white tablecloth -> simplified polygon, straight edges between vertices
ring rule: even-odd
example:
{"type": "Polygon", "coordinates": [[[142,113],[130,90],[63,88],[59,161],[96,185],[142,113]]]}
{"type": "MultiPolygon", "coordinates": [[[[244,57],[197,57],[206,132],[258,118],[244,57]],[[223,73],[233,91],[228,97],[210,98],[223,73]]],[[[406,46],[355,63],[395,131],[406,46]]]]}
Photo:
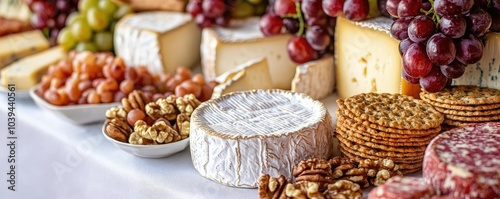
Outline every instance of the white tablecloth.
{"type": "MultiPolygon", "coordinates": [[[[8,154],[10,150],[7,145],[7,94],[0,92],[0,144],[0,183],[0,199],[27,198],[70,198],[74,199],[81,198],[172,198],[187,199],[208,198],[213,199],[258,198],[257,189],[236,188],[225,186],[204,178],[197,173],[192,164],[189,148],[170,157],[159,159],[149,159],[137,157],[118,149],[105,139],[101,133],[101,123],[81,126],[69,123],[58,118],[54,115],[37,107],[31,99],[16,99],[16,181],[15,192],[8,190],[8,154]]],[[[336,96],[333,95],[323,100],[335,122],[335,111],[337,107],[335,103],[336,96]]]]}

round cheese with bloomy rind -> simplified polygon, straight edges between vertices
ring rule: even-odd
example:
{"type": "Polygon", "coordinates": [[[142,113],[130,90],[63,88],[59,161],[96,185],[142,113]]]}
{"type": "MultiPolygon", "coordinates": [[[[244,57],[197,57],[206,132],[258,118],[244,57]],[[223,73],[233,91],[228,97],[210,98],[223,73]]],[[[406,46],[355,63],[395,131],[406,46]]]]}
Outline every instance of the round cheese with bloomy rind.
{"type": "Polygon", "coordinates": [[[500,122],[483,123],[475,125],[452,129],[439,135],[433,139],[427,148],[424,158],[423,167],[423,176],[427,183],[431,184],[441,195],[450,195],[461,198],[500,198],[500,122]]]}
{"type": "Polygon", "coordinates": [[[330,115],[323,104],[305,95],[282,90],[252,90],[254,91],[233,92],[216,99],[208,101],[199,106],[192,114],[190,128],[190,143],[192,160],[195,168],[202,176],[220,183],[231,186],[244,187],[257,187],[258,178],[263,174],[292,176],[292,167],[300,161],[311,157],[322,158],[327,158],[331,155],[333,148],[333,127],[330,115]]]}

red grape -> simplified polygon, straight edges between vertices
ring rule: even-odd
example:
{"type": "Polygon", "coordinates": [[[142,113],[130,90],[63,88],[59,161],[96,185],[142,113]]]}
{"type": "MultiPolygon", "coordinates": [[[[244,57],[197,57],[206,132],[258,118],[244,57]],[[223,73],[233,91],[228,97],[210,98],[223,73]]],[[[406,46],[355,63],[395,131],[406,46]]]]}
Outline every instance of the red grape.
{"type": "Polygon", "coordinates": [[[487,12],[482,9],[478,9],[470,13],[467,17],[468,24],[467,26],[470,32],[476,36],[479,37],[485,34],[491,26],[492,20],[491,16],[487,12]]]}
{"type": "Polygon", "coordinates": [[[274,7],[274,13],[280,16],[284,16],[290,14],[297,14],[295,1],[291,0],[275,0],[274,7]]]}
{"type": "Polygon", "coordinates": [[[410,38],[405,38],[407,39],[402,40],[399,45],[399,51],[401,55],[405,55],[404,54],[407,50],[410,45],[414,43],[414,42],[409,39],[410,38]]]}
{"type": "Polygon", "coordinates": [[[422,8],[424,11],[428,11],[432,8],[432,4],[429,2],[423,2],[422,4],[422,8]]]}
{"type": "Polygon", "coordinates": [[[420,78],[420,86],[426,91],[431,93],[440,91],[445,88],[446,85],[448,81],[448,78],[441,73],[440,68],[439,66],[433,66],[431,71],[424,77],[420,78]]]}
{"type": "Polygon", "coordinates": [[[202,1],[200,0],[190,0],[186,8],[187,12],[188,12],[192,15],[191,16],[195,17],[203,11],[202,6],[202,1]]]}
{"type": "Polygon", "coordinates": [[[306,39],[311,46],[314,50],[321,51],[325,50],[329,46],[331,42],[331,38],[327,31],[323,28],[319,26],[313,26],[307,30],[306,33],[306,39]]]}
{"type": "Polygon", "coordinates": [[[353,21],[360,21],[365,20],[368,15],[369,11],[369,5],[368,0],[346,0],[344,4],[343,11],[346,18],[353,21]]]}
{"type": "Polygon", "coordinates": [[[214,18],[221,16],[222,16],[225,10],[225,5],[223,1],[224,0],[203,0],[202,2],[202,6],[203,14],[207,16],[207,17],[214,18]]]}
{"type": "Polygon", "coordinates": [[[209,27],[213,26],[215,22],[214,21],[213,19],[206,16],[202,14],[200,14],[196,16],[195,20],[199,27],[202,28],[209,27]]]}
{"type": "Polygon", "coordinates": [[[316,26],[314,25],[321,26],[327,26],[327,24],[328,22],[326,17],[322,17],[324,18],[309,18],[307,21],[307,25],[310,26],[316,26]]]}
{"type": "Polygon", "coordinates": [[[302,12],[306,20],[310,19],[311,18],[319,18],[317,19],[325,18],[326,20],[326,15],[322,8],[322,1],[320,0],[302,0],[301,7],[302,12]]]}
{"type": "Polygon", "coordinates": [[[65,11],[69,9],[70,7],[70,3],[68,1],[64,0],[60,0],[56,1],[56,8],[61,11],[65,11]]]}
{"type": "Polygon", "coordinates": [[[493,12],[496,12],[496,14],[500,14],[500,0],[491,0],[491,8],[493,12]]]}
{"type": "Polygon", "coordinates": [[[283,20],[283,24],[287,32],[291,34],[294,34],[298,32],[300,28],[300,25],[298,20],[293,18],[284,18],[283,20]]]}
{"type": "Polygon", "coordinates": [[[441,16],[451,16],[463,14],[467,13],[471,9],[474,4],[474,0],[435,0],[434,3],[434,8],[435,12],[441,16]]]}
{"type": "Polygon", "coordinates": [[[323,0],[322,2],[322,6],[323,10],[328,16],[333,17],[337,17],[343,14],[342,12],[343,10],[344,0],[323,0]]]}
{"type": "Polygon", "coordinates": [[[500,11],[499,14],[493,14],[491,15],[492,19],[492,24],[490,28],[490,31],[495,32],[500,32],[500,11]]]}
{"type": "Polygon", "coordinates": [[[403,66],[408,75],[418,78],[425,76],[432,68],[432,63],[427,56],[425,49],[425,45],[424,45],[420,43],[415,43],[410,45],[405,53],[404,52],[403,59],[403,66]]]}
{"type": "Polygon", "coordinates": [[[295,36],[290,39],[287,46],[287,51],[289,55],[292,60],[293,61],[300,64],[303,63],[310,61],[313,59],[315,52],[313,48],[312,48],[304,37],[299,36],[295,36]]]}
{"type": "Polygon", "coordinates": [[[47,18],[44,17],[40,15],[35,14],[33,15],[32,16],[32,24],[33,28],[38,29],[42,29],[46,27],[47,25],[47,18]]]}
{"type": "Polygon", "coordinates": [[[218,17],[215,19],[215,23],[220,26],[226,27],[229,26],[231,17],[231,12],[228,10],[226,10],[226,11],[223,15],[218,17]]]}
{"type": "Polygon", "coordinates": [[[455,59],[456,53],[456,49],[452,39],[440,33],[434,35],[428,40],[426,48],[427,54],[432,63],[438,65],[445,65],[449,64],[455,59]]]}
{"type": "Polygon", "coordinates": [[[483,45],[480,40],[471,34],[468,34],[468,35],[461,38],[456,41],[455,40],[456,54],[456,59],[465,64],[472,64],[477,62],[482,58],[483,50],[483,45]]]}
{"type": "Polygon", "coordinates": [[[382,15],[386,17],[391,17],[391,16],[387,10],[386,8],[387,2],[387,0],[378,0],[377,2],[377,6],[381,14],[382,15]]]}
{"type": "Polygon", "coordinates": [[[391,26],[390,32],[393,37],[399,40],[403,40],[407,38],[408,38],[408,29],[409,25],[412,20],[412,18],[411,17],[407,17],[403,18],[397,18],[391,26]]]}
{"type": "Polygon", "coordinates": [[[392,16],[394,17],[398,17],[398,6],[401,1],[402,0],[387,0],[386,7],[387,12],[392,16]]]}
{"type": "Polygon", "coordinates": [[[420,9],[422,8],[422,0],[402,0],[399,4],[397,10],[398,16],[401,17],[405,17],[421,15],[420,9]]]}
{"type": "Polygon", "coordinates": [[[431,18],[424,16],[416,16],[410,23],[408,27],[408,36],[412,41],[417,42],[422,42],[430,38],[436,31],[436,27],[434,22],[431,18]]]}
{"type": "Polygon", "coordinates": [[[439,23],[439,28],[443,34],[452,38],[458,38],[462,37],[465,33],[467,24],[466,25],[466,21],[463,17],[459,16],[451,16],[447,17],[442,17],[439,23]]]}
{"type": "Polygon", "coordinates": [[[283,26],[283,19],[277,15],[272,13],[265,13],[267,14],[263,15],[259,23],[260,29],[264,35],[268,36],[271,35],[275,35],[280,34],[283,26]]]}
{"type": "Polygon", "coordinates": [[[457,78],[461,77],[464,73],[465,71],[466,65],[456,60],[454,60],[454,61],[447,65],[442,65],[440,68],[440,69],[443,74],[444,75],[449,78],[457,78]]]}
{"type": "Polygon", "coordinates": [[[402,73],[402,77],[407,81],[410,83],[415,84],[419,84],[419,82],[420,78],[417,78],[409,76],[403,68],[402,73]]]}

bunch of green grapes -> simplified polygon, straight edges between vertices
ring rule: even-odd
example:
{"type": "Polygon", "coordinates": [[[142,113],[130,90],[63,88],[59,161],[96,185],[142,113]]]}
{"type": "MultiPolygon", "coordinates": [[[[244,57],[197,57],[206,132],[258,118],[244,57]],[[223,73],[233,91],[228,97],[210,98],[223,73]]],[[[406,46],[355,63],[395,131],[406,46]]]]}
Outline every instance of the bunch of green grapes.
{"type": "Polygon", "coordinates": [[[57,38],[59,44],[66,50],[89,51],[95,52],[100,51],[113,51],[113,38],[114,26],[119,19],[129,13],[133,12],[129,6],[116,4],[111,0],[80,0],[78,4],[78,11],[71,14],[66,21],[66,27],[62,29],[57,38]]]}

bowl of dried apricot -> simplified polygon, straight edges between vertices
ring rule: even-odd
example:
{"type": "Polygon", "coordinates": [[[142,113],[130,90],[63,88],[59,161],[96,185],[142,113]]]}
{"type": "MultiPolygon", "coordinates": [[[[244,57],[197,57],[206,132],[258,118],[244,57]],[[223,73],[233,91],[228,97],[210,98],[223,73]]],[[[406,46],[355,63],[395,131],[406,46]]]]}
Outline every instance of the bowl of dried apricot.
{"type": "Polygon", "coordinates": [[[107,119],[104,123],[102,129],[103,135],[113,144],[124,151],[137,156],[148,158],[160,158],[169,156],[185,149],[189,144],[190,119],[191,113],[202,103],[192,94],[188,94],[178,98],[174,95],[164,98],[160,98],[155,101],[148,100],[143,91],[135,90],[129,94],[128,98],[123,98],[121,106],[113,107],[107,110],[105,115],[107,119]]]}

